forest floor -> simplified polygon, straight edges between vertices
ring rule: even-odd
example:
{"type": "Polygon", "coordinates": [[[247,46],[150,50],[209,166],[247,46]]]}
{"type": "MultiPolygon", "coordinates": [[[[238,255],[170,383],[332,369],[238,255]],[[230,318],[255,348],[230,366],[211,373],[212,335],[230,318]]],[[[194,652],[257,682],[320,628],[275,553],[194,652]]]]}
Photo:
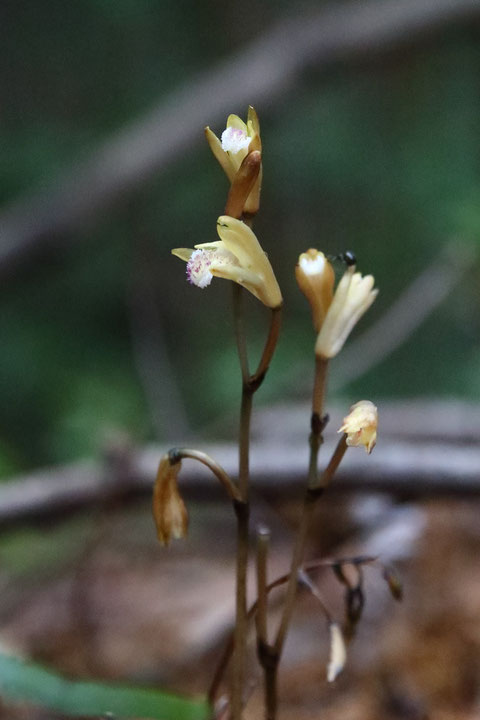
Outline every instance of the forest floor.
{"type": "MultiPolygon", "coordinates": [[[[204,693],[213,676],[232,618],[234,529],[229,505],[214,501],[188,503],[191,513],[189,538],[166,549],[157,544],[148,502],[142,500],[126,505],[73,516],[57,522],[12,529],[0,536],[0,644],[5,648],[48,665],[70,677],[120,680],[190,693],[204,693]]],[[[349,647],[346,669],[335,683],[326,683],[329,642],[328,628],[316,599],[303,590],[300,594],[280,673],[280,720],[478,720],[480,713],[480,501],[436,500],[398,504],[379,496],[326,499],[317,512],[308,558],[377,554],[397,568],[404,587],[403,602],[395,603],[378,567],[364,568],[365,610],[356,636],[349,647]]],[[[273,539],[269,573],[270,579],[286,571],[298,506],[290,502],[271,507],[258,498],[258,517],[271,527],[273,539]]],[[[341,622],[343,618],[343,588],[327,567],[313,577],[331,613],[341,622]]],[[[261,675],[255,660],[253,633],[248,664],[250,697],[244,720],[261,719],[261,675]]],[[[51,720],[60,716],[20,705],[0,707],[0,719],[51,720]]],[[[270,631],[274,630],[282,595],[271,595],[270,631]]]]}

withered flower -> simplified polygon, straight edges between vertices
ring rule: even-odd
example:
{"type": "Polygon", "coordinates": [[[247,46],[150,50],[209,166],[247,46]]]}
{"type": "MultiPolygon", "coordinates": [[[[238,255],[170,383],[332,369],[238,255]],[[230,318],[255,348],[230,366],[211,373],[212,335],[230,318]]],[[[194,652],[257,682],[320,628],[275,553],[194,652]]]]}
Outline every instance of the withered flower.
{"type": "Polygon", "coordinates": [[[177,477],[181,467],[181,461],[172,461],[167,453],[160,461],[154,486],[153,497],[153,514],[156,526],[158,539],[162,545],[168,545],[172,538],[179,539],[186,536],[188,527],[188,513],[178,490],[177,477]]]}

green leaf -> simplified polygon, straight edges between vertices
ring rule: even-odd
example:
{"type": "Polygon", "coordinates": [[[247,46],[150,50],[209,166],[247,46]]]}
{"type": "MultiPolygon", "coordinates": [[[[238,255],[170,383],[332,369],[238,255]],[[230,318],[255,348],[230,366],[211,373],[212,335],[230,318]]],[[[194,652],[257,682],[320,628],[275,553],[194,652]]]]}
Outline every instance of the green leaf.
{"type": "Polygon", "coordinates": [[[207,720],[212,714],[206,701],[189,699],[152,689],[131,687],[97,682],[71,681],[40,666],[0,653],[0,695],[6,699],[24,701],[73,716],[98,716],[148,718],[155,720],[207,720]]]}

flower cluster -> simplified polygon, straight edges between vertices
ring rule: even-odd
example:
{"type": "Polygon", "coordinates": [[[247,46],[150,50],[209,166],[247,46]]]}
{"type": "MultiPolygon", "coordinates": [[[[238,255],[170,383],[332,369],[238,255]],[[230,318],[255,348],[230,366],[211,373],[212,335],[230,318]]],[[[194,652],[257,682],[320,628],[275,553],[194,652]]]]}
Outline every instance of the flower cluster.
{"type": "Polygon", "coordinates": [[[370,275],[364,277],[355,270],[355,265],[349,265],[333,294],[334,276],[333,267],[324,254],[314,249],[310,249],[306,252],[301,254],[296,269],[296,278],[300,289],[308,299],[312,310],[314,328],[318,334],[315,349],[316,356],[331,359],[339,353],[352,329],[376,298],[378,290],[374,289],[374,278],[370,275]]]}

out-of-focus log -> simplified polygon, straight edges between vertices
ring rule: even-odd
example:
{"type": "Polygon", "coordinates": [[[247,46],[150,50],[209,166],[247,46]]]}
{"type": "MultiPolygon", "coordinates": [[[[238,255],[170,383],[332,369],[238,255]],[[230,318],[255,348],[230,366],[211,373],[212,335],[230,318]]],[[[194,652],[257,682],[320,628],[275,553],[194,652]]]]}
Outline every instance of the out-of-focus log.
{"type": "MultiPolygon", "coordinates": [[[[349,449],[329,492],[381,492],[402,498],[434,497],[441,495],[464,496],[480,496],[480,448],[478,441],[480,427],[480,410],[474,405],[427,403],[392,404],[381,409],[379,442],[371,456],[367,456],[362,449],[349,449]]],[[[0,485],[0,521],[7,522],[59,513],[101,503],[107,498],[125,494],[147,494],[151,491],[159,459],[167,448],[151,446],[143,449],[120,448],[102,462],[81,462],[66,466],[41,470],[0,485]]],[[[254,431],[255,440],[251,447],[253,487],[266,496],[278,497],[278,493],[298,493],[305,479],[307,461],[308,407],[299,408],[278,407],[260,412],[254,431]],[[288,436],[280,435],[275,429],[282,426],[289,427],[288,436]]],[[[189,494],[202,498],[218,492],[217,483],[204,467],[191,461],[185,461],[180,478],[181,487],[189,494]]],[[[199,447],[210,454],[234,477],[237,464],[237,449],[234,443],[206,444],[199,441],[199,447]]],[[[342,413],[337,409],[333,412],[322,453],[323,463],[328,458],[336,440],[335,431],[342,413]]]]}

